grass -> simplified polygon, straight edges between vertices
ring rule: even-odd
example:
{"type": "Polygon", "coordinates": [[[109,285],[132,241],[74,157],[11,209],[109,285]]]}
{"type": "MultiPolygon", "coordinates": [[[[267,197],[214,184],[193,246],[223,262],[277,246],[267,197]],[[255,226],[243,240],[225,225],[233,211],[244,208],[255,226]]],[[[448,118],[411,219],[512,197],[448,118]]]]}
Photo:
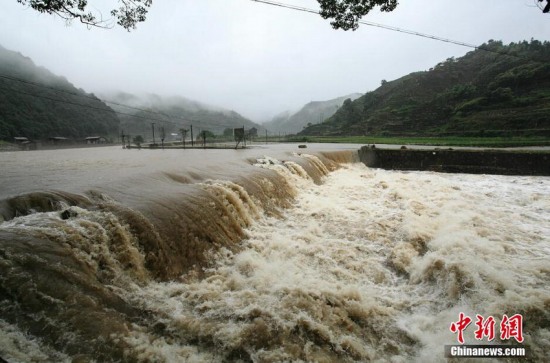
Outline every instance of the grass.
{"type": "Polygon", "coordinates": [[[550,146],[550,138],[546,137],[527,137],[523,136],[513,137],[421,137],[394,137],[360,136],[307,136],[303,137],[296,137],[287,141],[304,142],[329,143],[346,143],[369,144],[385,144],[408,145],[423,145],[446,146],[461,146],[484,147],[512,147],[535,146],[550,146]]]}

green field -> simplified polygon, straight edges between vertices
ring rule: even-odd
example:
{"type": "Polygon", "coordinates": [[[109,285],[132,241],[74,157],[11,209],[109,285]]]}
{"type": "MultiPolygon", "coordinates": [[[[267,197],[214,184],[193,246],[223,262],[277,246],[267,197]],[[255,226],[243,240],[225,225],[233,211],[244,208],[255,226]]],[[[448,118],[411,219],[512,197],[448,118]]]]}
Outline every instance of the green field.
{"type": "Polygon", "coordinates": [[[295,137],[287,139],[287,141],[302,142],[333,143],[381,144],[412,145],[456,146],[489,147],[512,147],[535,146],[550,146],[550,138],[546,137],[392,137],[360,136],[333,136],[306,136],[302,137],[295,137]]]}

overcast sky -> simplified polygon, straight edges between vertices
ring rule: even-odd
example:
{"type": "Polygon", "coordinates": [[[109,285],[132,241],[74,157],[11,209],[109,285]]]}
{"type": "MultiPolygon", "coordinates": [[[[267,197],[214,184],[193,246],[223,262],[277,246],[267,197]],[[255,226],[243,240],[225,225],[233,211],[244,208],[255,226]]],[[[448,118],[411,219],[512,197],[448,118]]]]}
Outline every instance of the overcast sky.
{"type": "MultiPolygon", "coordinates": [[[[356,31],[336,31],[320,16],[267,5],[248,0],[154,0],[147,21],[131,32],[118,28],[107,30],[87,27],[76,22],[69,26],[60,18],[40,14],[19,4],[14,0],[3,0],[0,16],[0,44],[32,58],[35,63],[66,77],[76,86],[95,93],[118,91],[181,96],[234,110],[258,122],[288,109],[295,109],[312,100],[325,100],[356,92],[364,93],[378,87],[382,79],[391,80],[412,72],[427,69],[451,56],[459,57],[472,49],[363,25],[356,31]]],[[[403,0],[393,13],[374,12],[362,20],[380,23],[478,45],[490,39],[501,40],[506,43],[531,39],[550,40],[550,14],[542,14],[532,0],[403,0]]],[[[89,0],[90,4],[106,15],[117,1],[113,0],[89,0]]],[[[284,3],[318,9],[316,0],[279,0],[284,3]]]]}

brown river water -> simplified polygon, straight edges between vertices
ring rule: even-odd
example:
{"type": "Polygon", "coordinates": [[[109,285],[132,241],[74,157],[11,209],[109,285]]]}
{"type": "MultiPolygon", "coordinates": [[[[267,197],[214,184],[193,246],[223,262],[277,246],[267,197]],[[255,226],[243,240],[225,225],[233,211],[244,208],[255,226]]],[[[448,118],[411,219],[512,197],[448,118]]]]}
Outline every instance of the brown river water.
{"type": "Polygon", "coordinates": [[[444,346],[459,343],[450,328],[462,312],[473,320],[464,331],[465,344],[512,344],[527,348],[528,356],[510,361],[546,362],[550,352],[550,177],[450,174],[369,169],[357,161],[357,145],[311,145],[305,150],[293,145],[258,146],[244,150],[124,150],[119,147],[0,153],[0,359],[11,362],[445,362],[444,346]],[[496,339],[475,339],[476,315],[496,318],[496,339]],[[500,336],[502,318],[522,315],[522,338],[500,336]]]}

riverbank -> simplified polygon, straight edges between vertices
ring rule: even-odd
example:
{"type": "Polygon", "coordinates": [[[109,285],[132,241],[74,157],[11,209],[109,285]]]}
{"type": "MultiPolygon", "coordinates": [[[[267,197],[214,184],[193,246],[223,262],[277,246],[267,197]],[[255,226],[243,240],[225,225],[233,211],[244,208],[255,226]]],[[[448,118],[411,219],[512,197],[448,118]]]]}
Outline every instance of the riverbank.
{"type": "Polygon", "coordinates": [[[519,147],[550,146],[550,138],[541,136],[533,136],[527,137],[523,136],[511,137],[395,137],[373,136],[301,136],[288,139],[290,141],[301,142],[324,143],[345,143],[368,144],[384,144],[407,145],[451,146],[500,148],[519,147]]]}
{"type": "Polygon", "coordinates": [[[467,149],[455,150],[451,148],[445,150],[439,149],[425,150],[411,149],[404,147],[400,149],[382,149],[375,146],[363,146],[359,151],[360,160],[366,165],[370,167],[393,170],[424,170],[442,172],[480,174],[518,175],[529,175],[550,176],[550,152],[546,151],[506,150],[477,150],[467,149]]]}

